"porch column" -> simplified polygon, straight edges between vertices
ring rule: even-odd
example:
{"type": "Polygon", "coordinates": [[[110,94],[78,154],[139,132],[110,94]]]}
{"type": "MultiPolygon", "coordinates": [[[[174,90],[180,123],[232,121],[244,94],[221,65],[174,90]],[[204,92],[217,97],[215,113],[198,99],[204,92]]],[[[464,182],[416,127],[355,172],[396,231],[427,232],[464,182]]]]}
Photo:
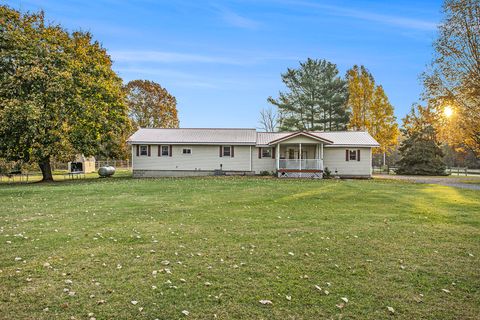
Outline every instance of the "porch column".
{"type": "Polygon", "coordinates": [[[302,156],[302,145],[303,144],[299,143],[299,170],[302,170],[302,164],[301,166],[302,156]]]}
{"type": "Polygon", "coordinates": [[[281,143],[277,144],[277,146],[275,150],[276,154],[276,166],[277,170],[279,170],[280,154],[280,144],[281,143]]]}
{"type": "Polygon", "coordinates": [[[321,158],[320,154],[321,150],[321,143],[319,143],[318,145],[317,143],[316,150],[317,167],[317,169],[321,169],[321,165],[320,167],[321,162],[321,158]]]}
{"type": "Polygon", "coordinates": [[[320,155],[321,161],[321,168],[319,169],[323,170],[323,166],[324,150],[323,148],[324,146],[323,142],[321,145],[321,151],[320,149],[321,157],[320,155]]]}

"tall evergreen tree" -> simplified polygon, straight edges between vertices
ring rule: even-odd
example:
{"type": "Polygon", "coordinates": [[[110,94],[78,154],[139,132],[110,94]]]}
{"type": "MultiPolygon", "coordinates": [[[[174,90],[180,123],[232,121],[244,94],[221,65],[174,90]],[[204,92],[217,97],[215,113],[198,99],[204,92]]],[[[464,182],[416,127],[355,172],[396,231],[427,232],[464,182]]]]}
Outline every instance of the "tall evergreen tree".
{"type": "Polygon", "coordinates": [[[279,129],[282,131],[299,130],[323,130],[327,131],[340,130],[344,130],[348,121],[348,114],[346,110],[347,92],[346,81],[339,77],[336,65],[325,60],[316,60],[308,58],[307,61],[300,63],[300,68],[296,69],[288,69],[286,73],[282,74],[282,80],[288,90],[287,92],[280,92],[277,100],[271,97],[267,98],[270,103],[278,107],[280,124],[279,129]]]}
{"type": "Polygon", "coordinates": [[[412,109],[410,113],[403,119],[403,127],[401,130],[405,138],[402,142],[399,149],[401,157],[398,163],[397,173],[411,175],[445,175],[446,166],[443,160],[443,152],[438,141],[436,131],[433,125],[436,116],[430,107],[423,107],[418,105],[412,109]]]}

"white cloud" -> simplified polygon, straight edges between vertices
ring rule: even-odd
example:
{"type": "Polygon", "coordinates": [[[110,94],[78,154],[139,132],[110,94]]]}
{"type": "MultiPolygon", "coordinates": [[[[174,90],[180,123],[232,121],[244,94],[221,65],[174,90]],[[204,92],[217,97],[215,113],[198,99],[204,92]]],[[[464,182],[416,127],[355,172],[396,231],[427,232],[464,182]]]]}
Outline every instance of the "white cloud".
{"type": "Polygon", "coordinates": [[[223,20],[230,25],[236,27],[247,29],[254,29],[258,28],[259,24],[258,22],[249,18],[240,15],[235,12],[230,10],[230,9],[223,8],[219,10],[223,20]]]}
{"type": "Polygon", "coordinates": [[[330,5],[306,1],[295,1],[285,0],[279,2],[286,4],[296,6],[301,6],[320,10],[324,13],[337,16],[348,17],[368,21],[375,22],[387,25],[396,26],[408,29],[423,30],[428,31],[435,30],[438,25],[434,22],[425,20],[417,19],[394,15],[381,14],[354,8],[350,8],[346,6],[330,5]]]}
{"type": "Polygon", "coordinates": [[[250,52],[247,54],[239,52],[232,53],[231,56],[219,56],[204,54],[185,53],[155,50],[111,50],[109,52],[114,62],[125,63],[143,63],[147,62],[154,63],[172,64],[177,63],[192,63],[215,64],[238,65],[244,66],[247,65],[252,65],[273,60],[298,60],[296,56],[285,56],[250,52]]]}
{"type": "Polygon", "coordinates": [[[117,62],[146,62],[169,63],[183,63],[187,62],[204,63],[234,64],[241,64],[241,62],[235,59],[205,55],[187,53],[171,52],[164,51],[144,50],[111,50],[110,54],[113,60],[117,62]]]}

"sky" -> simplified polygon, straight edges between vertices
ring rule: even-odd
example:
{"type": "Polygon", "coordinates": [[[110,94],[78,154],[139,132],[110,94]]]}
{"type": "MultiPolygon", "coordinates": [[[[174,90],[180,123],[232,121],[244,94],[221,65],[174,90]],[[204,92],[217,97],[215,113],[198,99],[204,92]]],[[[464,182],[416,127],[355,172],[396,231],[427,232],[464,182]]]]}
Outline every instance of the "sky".
{"type": "Polygon", "coordinates": [[[114,70],[127,82],[136,79],[145,79],[158,82],[176,97],[181,127],[221,127],[252,128],[259,127],[259,111],[270,106],[266,98],[278,96],[278,92],[285,90],[280,75],[289,68],[294,68],[307,58],[324,59],[336,64],[342,76],[353,65],[365,65],[373,75],[377,83],[383,86],[394,108],[398,121],[408,112],[412,104],[419,101],[423,89],[419,77],[431,61],[433,53],[432,44],[436,36],[437,25],[441,19],[441,0],[399,0],[395,1],[351,0],[326,1],[254,0],[197,1],[123,0],[0,0],[14,8],[23,11],[36,11],[43,9],[48,20],[62,25],[70,31],[77,30],[90,31],[112,57],[114,70]]]}

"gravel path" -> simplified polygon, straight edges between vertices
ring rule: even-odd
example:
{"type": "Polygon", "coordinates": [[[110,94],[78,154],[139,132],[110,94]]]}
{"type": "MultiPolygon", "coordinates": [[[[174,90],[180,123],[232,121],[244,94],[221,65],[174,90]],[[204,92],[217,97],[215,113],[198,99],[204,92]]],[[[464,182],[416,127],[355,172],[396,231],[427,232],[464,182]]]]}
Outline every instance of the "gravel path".
{"type": "Polygon", "coordinates": [[[442,185],[474,190],[480,190],[480,177],[443,177],[434,176],[436,177],[424,176],[413,176],[393,175],[389,175],[379,174],[374,176],[374,178],[383,179],[401,180],[408,181],[415,183],[434,184],[442,185]],[[479,184],[465,183],[465,181],[475,181],[479,184]]]}

